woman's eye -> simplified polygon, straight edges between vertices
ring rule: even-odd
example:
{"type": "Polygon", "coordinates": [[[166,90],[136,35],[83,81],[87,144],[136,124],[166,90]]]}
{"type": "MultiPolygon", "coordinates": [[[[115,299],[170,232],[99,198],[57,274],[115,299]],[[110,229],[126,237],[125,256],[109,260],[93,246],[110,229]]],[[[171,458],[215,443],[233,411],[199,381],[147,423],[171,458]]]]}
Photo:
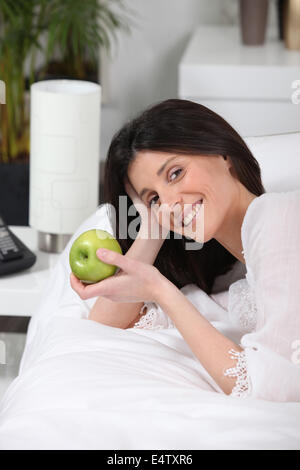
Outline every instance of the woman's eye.
{"type": "Polygon", "coordinates": [[[170,178],[172,182],[173,180],[172,181],[173,174],[174,176],[177,172],[181,172],[183,170],[179,169],[175,171],[171,174],[170,178]]]}
{"type": "MultiPolygon", "coordinates": [[[[173,175],[174,175],[178,172],[182,172],[182,169],[179,169],[175,171],[171,174],[170,179],[172,182],[175,179],[177,178],[172,179],[173,175]]],[[[156,198],[158,198],[158,196],[153,197],[155,198],[150,199],[148,206],[150,207],[155,199],[156,198]]]]}
{"type": "Polygon", "coordinates": [[[158,198],[158,196],[153,197],[155,198],[150,199],[148,206],[150,207],[155,199],[156,198],[158,198]]]}

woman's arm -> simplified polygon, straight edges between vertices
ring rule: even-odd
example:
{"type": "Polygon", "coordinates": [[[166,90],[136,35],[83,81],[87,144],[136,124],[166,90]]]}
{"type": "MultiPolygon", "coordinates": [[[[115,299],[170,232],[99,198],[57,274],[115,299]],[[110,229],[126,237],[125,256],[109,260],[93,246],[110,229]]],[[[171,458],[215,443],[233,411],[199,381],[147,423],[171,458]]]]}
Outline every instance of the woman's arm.
{"type": "MultiPolygon", "coordinates": [[[[155,214],[142,201],[126,177],[124,182],[126,191],[141,217],[141,226],[137,237],[125,256],[125,258],[130,258],[151,265],[153,265],[158,253],[168,234],[169,230],[161,228],[155,214]]],[[[128,303],[120,302],[116,302],[100,296],[95,303],[89,314],[89,319],[106,325],[124,329],[133,326],[136,322],[144,302],[132,302],[128,303]]],[[[82,287],[77,284],[76,279],[71,278],[71,286],[79,293],[82,287]]]]}
{"type": "Polygon", "coordinates": [[[152,301],[158,304],[171,319],[203,366],[219,386],[226,394],[230,394],[237,382],[233,377],[223,374],[233,374],[232,368],[236,369],[237,365],[235,357],[231,350],[241,353],[242,349],[215,329],[201,314],[177,287],[164,276],[153,266],[149,262],[153,261],[163,241],[155,240],[143,240],[139,236],[125,256],[108,249],[97,253],[100,259],[107,263],[120,267],[121,272],[96,284],[85,286],[78,280],[74,287],[82,299],[100,296],[91,312],[92,318],[102,323],[125,329],[137,316],[140,308],[145,301],[152,301]],[[133,254],[140,259],[132,259],[133,254]]]}
{"type": "Polygon", "coordinates": [[[157,297],[156,301],[162,309],[171,319],[191,349],[202,365],[219,386],[226,394],[230,394],[236,382],[235,378],[223,375],[226,370],[236,366],[236,360],[232,359],[229,351],[233,349],[240,353],[243,349],[215,329],[209,321],[204,318],[201,314],[179,289],[166,278],[157,297]]]}
{"type": "MultiPolygon", "coordinates": [[[[110,326],[124,329],[129,327],[136,322],[144,302],[134,303],[125,303],[112,301],[103,297],[99,297],[91,310],[89,315],[89,319],[110,326]]],[[[141,261],[148,264],[153,264],[164,241],[164,239],[148,239],[144,237],[141,230],[132,245],[125,255],[127,257],[141,261]]]]}

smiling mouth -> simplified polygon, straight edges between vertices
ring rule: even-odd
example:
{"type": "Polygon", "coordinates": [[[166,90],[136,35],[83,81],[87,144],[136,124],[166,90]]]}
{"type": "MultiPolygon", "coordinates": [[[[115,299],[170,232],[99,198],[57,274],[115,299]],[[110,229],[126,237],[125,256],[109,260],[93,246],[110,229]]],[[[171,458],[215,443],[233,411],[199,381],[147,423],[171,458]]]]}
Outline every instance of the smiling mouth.
{"type": "Polygon", "coordinates": [[[184,218],[184,214],[182,214],[182,227],[186,227],[191,223],[194,218],[198,213],[203,203],[203,198],[201,199],[192,205],[192,209],[184,218]]]}

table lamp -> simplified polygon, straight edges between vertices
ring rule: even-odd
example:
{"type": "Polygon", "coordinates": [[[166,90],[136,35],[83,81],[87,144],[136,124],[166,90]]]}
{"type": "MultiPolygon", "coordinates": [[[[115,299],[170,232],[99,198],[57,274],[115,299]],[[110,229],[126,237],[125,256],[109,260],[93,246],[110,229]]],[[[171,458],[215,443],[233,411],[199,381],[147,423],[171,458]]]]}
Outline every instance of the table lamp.
{"type": "Polygon", "coordinates": [[[72,235],[81,223],[96,210],[99,203],[99,177],[100,139],[101,86],[95,83],[86,81],[61,79],[63,80],[45,80],[31,84],[30,103],[30,174],[29,197],[29,225],[38,231],[38,248],[43,251],[58,253],[62,251],[72,235]]]}

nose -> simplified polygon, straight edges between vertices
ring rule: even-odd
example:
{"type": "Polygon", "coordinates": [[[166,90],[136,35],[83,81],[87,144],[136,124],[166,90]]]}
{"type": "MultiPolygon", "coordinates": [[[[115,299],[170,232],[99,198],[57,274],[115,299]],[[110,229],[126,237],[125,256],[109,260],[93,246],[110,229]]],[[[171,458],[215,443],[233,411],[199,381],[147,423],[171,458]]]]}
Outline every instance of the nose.
{"type": "Polygon", "coordinates": [[[181,199],[178,194],[172,193],[170,191],[166,191],[163,193],[161,193],[159,197],[161,205],[170,210],[173,210],[177,205],[181,203],[181,199]]]}
{"type": "Polygon", "coordinates": [[[166,215],[170,214],[170,218],[171,222],[175,225],[177,219],[181,213],[183,209],[183,202],[181,196],[178,195],[178,193],[173,193],[169,191],[165,191],[164,194],[161,194],[159,200],[160,198],[160,205],[159,210],[166,214],[166,215]]]}

